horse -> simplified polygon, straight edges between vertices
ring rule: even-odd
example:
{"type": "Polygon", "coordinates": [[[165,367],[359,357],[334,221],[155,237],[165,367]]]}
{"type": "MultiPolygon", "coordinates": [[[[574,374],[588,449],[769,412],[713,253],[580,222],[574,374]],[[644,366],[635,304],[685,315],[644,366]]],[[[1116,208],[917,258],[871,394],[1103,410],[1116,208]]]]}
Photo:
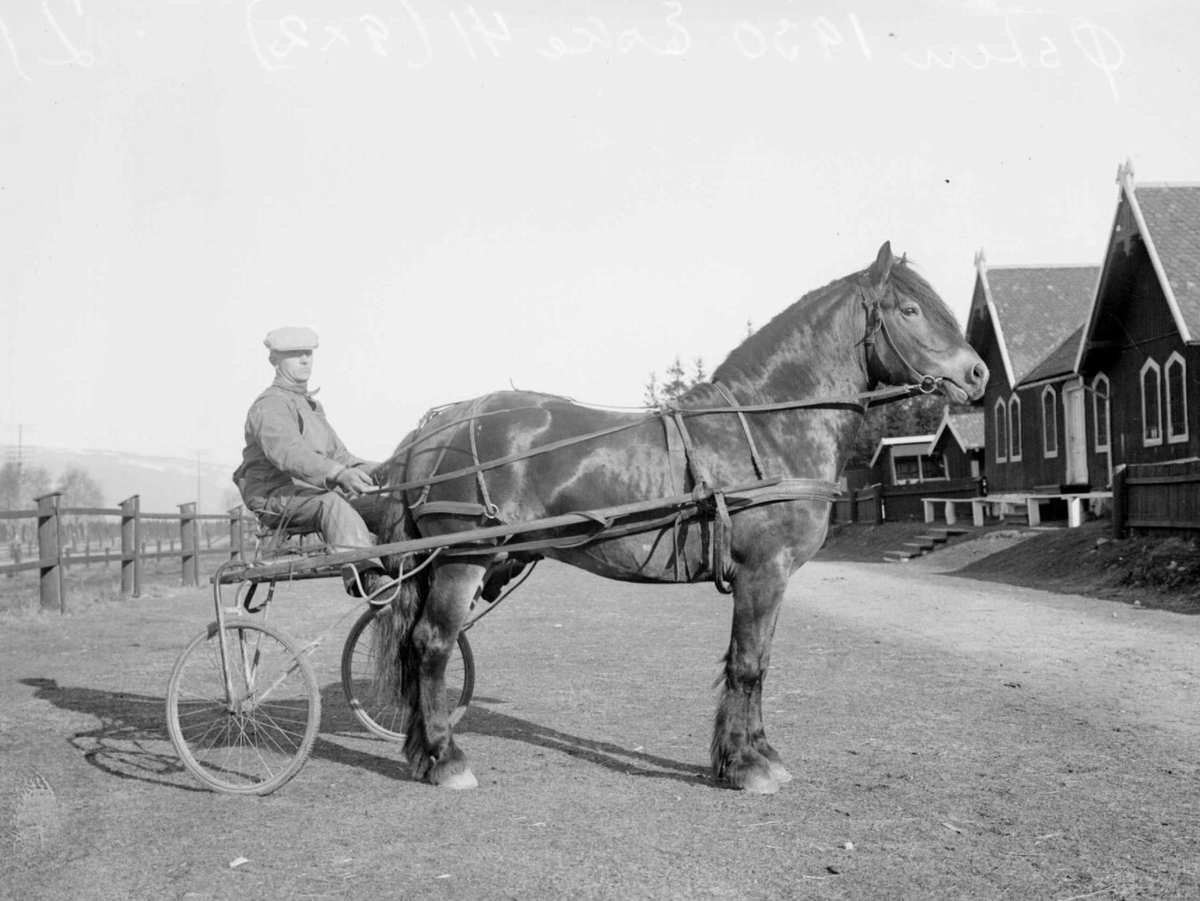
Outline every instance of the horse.
{"type": "MultiPolygon", "coordinates": [[[[404,751],[413,779],[452,789],[474,788],[478,783],[453,734],[444,695],[444,668],[471,606],[530,561],[545,556],[612,579],[654,583],[712,580],[733,596],[731,636],[723,662],[710,754],[716,783],[753,793],[773,793],[792,777],[765,734],[760,705],[780,604],[790,577],[820,549],[826,535],[830,504],[869,403],[879,384],[910,395],[916,383],[961,404],[982,397],[988,368],[965,341],[955,317],[925,279],[885,243],[870,266],[805,295],[737,346],[711,376],[656,413],[594,408],[558,396],[522,391],[499,392],[432,411],[379,470],[388,492],[380,542],[462,533],[466,546],[431,560],[402,583],[380,652],[410,716],[404,751]],[[620,528],[596,528],[571,541],[555,541],[554,530],[522,536],[520,543],[472,542],[470,531],[486,524],[529,522],[689,493],[697,499],[687,510],[635,516],[620,528]],[[733,504],[738,484],[767,492],[760,503],[733,504]],[[781,495],[770,480],[801,486],[781,495]]],[[[413,558],[387,557],[392,572],[414,569],[413,558]]]]}

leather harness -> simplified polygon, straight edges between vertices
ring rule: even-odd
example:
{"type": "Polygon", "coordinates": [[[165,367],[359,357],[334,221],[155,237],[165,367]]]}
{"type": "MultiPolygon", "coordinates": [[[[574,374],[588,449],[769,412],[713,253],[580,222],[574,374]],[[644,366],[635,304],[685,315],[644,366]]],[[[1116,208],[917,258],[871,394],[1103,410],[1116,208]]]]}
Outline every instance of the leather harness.
{"type": "MultiPolygon", "coordinates": [[[[681,508],[652,520],[622,525],[583,510],[574,515],[594,521],[597,529],[576,538],[537,538],[504,542],[498,546],[509,552],[578,546],[603,537],[610,538],[670,526],[672,533],[675,580],[692,582],[710,576],[719,592],[730,593],[735,570],[731,556],[731,500],[738,509],[779,501],[817,500],[829,503],[841,492],[835,483],[812,479],[768,479],[745,413],[761,413],[813,407],[853,406],[863,413],[871,405],[936,390],[942,379],[919,373],[894,343],[881,310],[883,292],[874,288],[864,274],[857,279],[866,321],[863,345],[869,374],[872,362],[878,362],[877,333],[881,333],[889,350],[915,379],[915,384],[859,393],[849,396],[748,405],[741,405],[724,384],[713,383],[729,405],[710,408],[682,408],[668,403],[636,421],[553,442],[488,461],[481,461],[476,440],[476,423],[480,418],[534,407],[479,411],[482,398],[476,400],[465,417],[421,435],[422,441],[441,430],[467,427],[472,465],[444,473],[439,472],[450,442],[442,443],[430,477],[381,488],[371,493],[394,493],[421,488],[421,494],[409,509],[415,520],[431,515],[449,515],[497,523],[503,522],[496,504],[491,499],[483,473],[500,466],[638,426],[657,418],[662,422],[668,457],[672,456],[672,437],[682,446],[685,477],[692,482],[690,509],[681,508]],[[745,437],[753,470],[759,481],[735,488],[736,496],[727,497],[731,490],[714,484],[706,464],[698,454],[686,424],[686,417],[720,413],[737,415],[745,437]],[[475,475],[480,502],[428,500],[434,484],[475,475]],[[701,526],[702,569],[694,573],[686,571],[682,526],[694,518],[701,526]]],[[[478,545],[448,549],[450,555],[479,554],[478,545]]],[[[443,408],[428,413],[425,421],[443,408]]],[[[396,449],[398,455],[411,445],[396,449]]]]}

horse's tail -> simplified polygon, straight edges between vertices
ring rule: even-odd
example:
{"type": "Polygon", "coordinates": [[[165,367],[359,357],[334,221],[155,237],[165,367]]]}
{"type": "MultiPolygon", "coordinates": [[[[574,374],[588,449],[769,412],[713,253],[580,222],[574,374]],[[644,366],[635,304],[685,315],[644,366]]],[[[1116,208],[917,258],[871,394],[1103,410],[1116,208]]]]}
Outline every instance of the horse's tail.
{"type": "MultiPolygon", "coordinates": [[[[408,710],[410,719],[418,699],[415,691],[409,691],[408,687],[417,685],[414,657],[411,648],[412,629],[421,614],[430,586],[431,567],[420,567],[415,555],[395,555],[384,559],[385,565],[393,575],[413,572],[410,576],[403,577],[396,596],[389,607],[375,619],[373,627],[375,654],[373,679],[374,696],[408,710]]],[[[385,533],[389,542],[405,541],[419,537],[414,520],[404,503],[398,500],[388,512],[385,533]]]]}

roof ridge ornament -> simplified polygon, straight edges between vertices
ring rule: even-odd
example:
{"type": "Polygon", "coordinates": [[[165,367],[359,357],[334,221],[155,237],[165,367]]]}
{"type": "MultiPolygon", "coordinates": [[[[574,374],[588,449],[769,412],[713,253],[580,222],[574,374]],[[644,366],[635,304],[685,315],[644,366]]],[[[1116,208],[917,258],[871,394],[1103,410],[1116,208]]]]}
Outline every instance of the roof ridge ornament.
{"type": "Polygon", "coordinates": [[[974,265],[977,270],[981,272],[986,269],[986,260],[984,250],[982,247],[974,254],[974,265]]]}
{"type": "Polygon", "coordinates": [[[1131,158],[1127,157],[1124,163],[1120,164],[1118,168],[1116,180],[1118,184],[1131,193],[1135,189],[1134,180],[1134,168],[1131,158]]]}

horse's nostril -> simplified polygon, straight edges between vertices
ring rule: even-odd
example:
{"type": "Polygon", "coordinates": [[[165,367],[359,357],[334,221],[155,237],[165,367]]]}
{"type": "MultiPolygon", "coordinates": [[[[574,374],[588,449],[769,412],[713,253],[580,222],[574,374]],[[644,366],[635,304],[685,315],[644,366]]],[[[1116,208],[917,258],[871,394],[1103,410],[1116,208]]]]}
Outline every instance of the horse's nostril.
{"type": "Polygon", "coordinates": [[[971,377],[973,383],[984,384],[988,380],[989,374],[988,368],[982,361],[975,364],[970,373],[971,377]]]}

